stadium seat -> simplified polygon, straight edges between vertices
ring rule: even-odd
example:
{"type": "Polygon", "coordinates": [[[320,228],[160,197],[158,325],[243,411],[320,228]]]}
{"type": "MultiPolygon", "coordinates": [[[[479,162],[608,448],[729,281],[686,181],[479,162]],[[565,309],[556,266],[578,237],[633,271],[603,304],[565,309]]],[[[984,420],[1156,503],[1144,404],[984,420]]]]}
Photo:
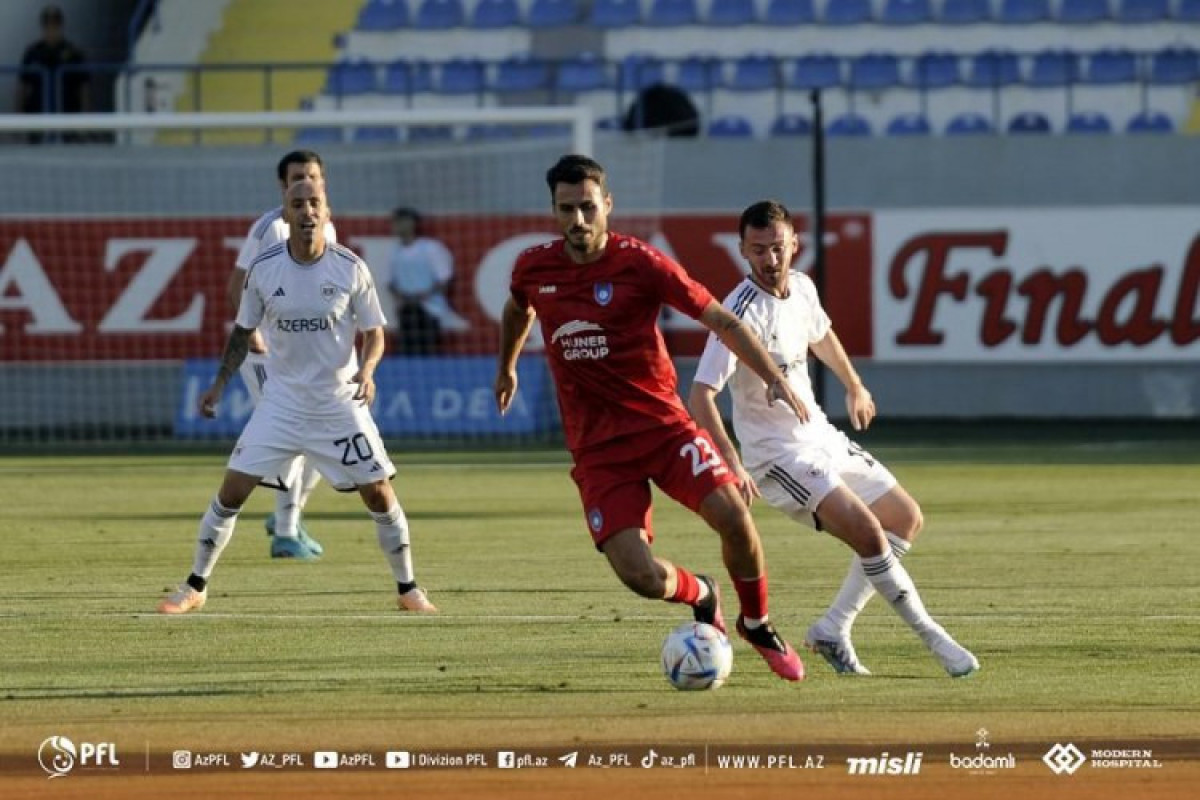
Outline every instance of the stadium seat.
{"type": "Polygon", "coordinates": [[[1109,19],[1109,0],[1062,0],[1057,16],[1057,21],[1062,23],[1079,24],[1085,24],[1103,21],[1109,19]]]}
{"type": "Polygon", "coordinates": [[[709,25],[724,27],[751,24],[757,21],[756,9],[753,0],[713,0],[707,15],[704,20],[709,25]]]}
{"type": "Polygon", "coordinates": [[[531,28],[538,29],[560,27],[574,24],[578,18],[579,7],[574,0],[533,0],[526,15],[526,25],[531,28]]]}
{"type": "Polygon", "coordinates": [[[355,28],[364,32],[384,32],[396,30],[406,27],[410,24],[410,12],[407,0],[371,0],[361,8],[355,28]]]}
{"type": "Polygon", "coordinates": [[[888,123],[885,130],[887,135],[896,136],[930,135],[931,131],[931,126],[927,116],[919,112],[906,112],[893,117],[888,123]]]}
{"type": "Polygon", "coordinates": [[[590,24],[600,28],[614,29],[635,26],[640,22],[641,10],[638,0],[597,0],[591,6],[588,19],[590,24]]]}
{"type": "Polygon", "coordinates": [[[930,0],[885,0],[880,17],[880,22],[889,25],[907,25],[927,23],[932,19],[932,13],[930,0]]]}
{"type": "Polygon", "coordinates": [[[1074,134],[1109,134],[1112,130],[1112,125],[1108,116],[1101,112],[1093,111],[1080,111],[1072,114],[1067,121],[1066,132],[1074,134]]]}
{"type": "Polygon", "coordinates": [[[634,53],[626,56],[621,62],[619,68],[619,86],[622,91],[638,91],[654,84],[662,83],[665,77],[665,68],[663,62],[657,57],[643,53],[634,53]]]}
{"type": "Polygon", "coordinates": [[[855,89],[880,90],[900,85],[900,76],[899,59],[893,53],[872,52],[851,59],[849,85],[855,89]]]}
{"type": "Polygon", "coordinates": [[[414,125],[407,128],[407,138],[410,143],[428,142],[432,143],[448,141],[454,138],[453,128],[449,125],[414,125]]]}
{"type": "Polygon", "coordinates": [[[750,53],[739,58],[734,62],[731,74],[727,83],[727,88],[738,91],[756,91],[776,88],[779,85],[777,59],[772,55],[760,53],[750,53]]]}
{"type": "Polygon", "coordinates": [[[525,54],[504,59],[496,64],[494,76],[491,85],[491,90],[502,93],[538,91],[547,89],[550,84],[550,71],[546,61],[525,54]]]}
{"type": "Polygon", "coordinates": [[[335,143],[340,143],[342,139],[342,128],[321,126],[319,127],[307,127],[297,130],[294,136],[294,143],[312,146],[335,143]]]}
{"type": "Polygon", "coordinates": [[[484,64],[477,59],[455,58],[441,64],[436,89],[439,93],[448,94],[476,94],[482,92],[485,87],[485,75],[484,64]]]}
{"type": "Polygon", "coordinates": [[[1185,84],[1194,82],[1200,79],[1200,63],[1198,63],[1197,52],[1188,48],[1175,47],[1161,50],[1153,54],[1151,62],[1150,79],[1152,83],[1163,84],[1185,84]]]}
{"type": "Polygon", "coordinates": [[[1182,22],[1190,22],[1195,23],[1200,22],[1200,0],[1177,0],[1177,5],[1175,15],[1176,20],[1182,22]]]}
{"type": "Polygon", "coordinates": [[[1134,83],[1137,79],[1137,57],[1132,51],[1120,49],[1107,49],[1094,52],[1089,57],[1082,78],[1085,83],[1100,85],[1108,85],[1124,83],[1134,83]]]}
{"type": "Polygon", "coordinates": [[[722,84],[722,60],[713,53],[690,55],[681,60],[677,66],[675,83],[680,88],[689,92],[705,92],[718,87],[722,84]]]}
{"type": "Polygon", "coordinates": [[[690,25],[697,24],[699,17],[696,0],[651,0],[644,21],[645,25],[653,27],[666,27],[690,25]]]}
{"type": "Polygon", "coordinates": [[[1019,112],[1011,118],[1007,127],[1008,132],[1014,134],[1043,134],[1050,133],[1052,129],[1049,119],[1044,114],[1035,111],[1019,112]]]}
{"type": "Polygon", "coordinates": [[[827,135],[841,137],[859,137],[870,136],[872,132],[869,121],[865,117],[853,112],[846,112],[831,120],[826,129],[827,135]]]}
{"type": "Polygon", "coordinates": [[[815,23],[817,18],[813,0],[769,0],[764,15],[763,23],[773,26],[779,26],[809,24],[815,23]]]}
{"type": "Polygon", "coordinates": [[[809,118],[801,114],[793,112],[787,112],[779,115],[774,119],[770,127],[769,134],[773,137],[808,136],[812,134],[812,124],[809,118]]]}
{"type": "Polygon", "coordinates": [[[396,126],[362,126],[355,129],[352,136],[352,140],[356,143],[392,143],[399,140],[399,134],[396,126]]]}
{"type": "Polygon", "coordinates": [[[617,116],[610,115],[597,118],[595,122],[595,127],[597,131],[615,132],[623,130],[622,120],[617,116]]]}
{"type": "Polygon", "coordinates": [[[1126,128],[1127,132],[1133,134],[1142,134],[1146,133],[1161,134],[1173,132],[1174,126],[1170,117],[1163,112],[1148,110],[1143,110],[1130,119],[1126,128]]]}
{"type": "Polygon", "coordinates": [[[566,92],[588,92],[609,87],[611,82],[604,62],[593,53],[585,52],[559,63],[555,74],[554,85],[556,90],[566,92]]]}
{"type": "Polygon", "coordinates": [[[414,23],[415,28],[425,30],[443,30],[458,27],[464,25],[466,15],[462,0],[421,0],[416,12],[414,23]]]}
{"type": "Polygon", "coordinates": [[[409,62],[402,59],[385,64],[383,79],[379,89],[384,93],[405,95],[418,92],[427,92],[432,90],[432,77],[429,65],[421,62],[409,62]]]}
{"type": "Polygon", "coordinates": [[[1022,25],[1046,21],[1050,19],[1049,0],[1001,0],[996,20],[1001,23],[1022,25]]]}
{"type": "Polygon", "coordinates": [[[973,57],[966,82],[970,86],[979,88],[998,87],[1018,83],[1021,77],[1019,60],[1014,52],[1003,50],[986,50],[973,57]]]}
{"type": "Polygon", "coordinates": [[[811,54],[793,59],[789,68],[785,68],[786,84],[789,88],[802,89],[832,88],[842,85],[841,63],[837,56],[830,54],[811,54]]]}
{"type": "Polygon", "coordinates": [[[1077,57],[1074,53],[1064,50],[1045,50],[1035,54],[1026,82],[1029,86],[1042,87],[1056,87],[1067,86],[1076,81],[1078,72],[1077,57]]]}
{"type": "Polygon", "coordinates": [[[517,137],[518,129],[513,125],[490,124],[480,124],[469,125],[466,131],[466,139],[470,141],[513,139],[517,137]]]}
{"type": "Polygon", "coordinates": [[[965,24],[975,24],[987,22],[990,18],[989,0],[945,0],[939,18],[942,23],[954,25],[965,24]]]}
{"type": "Polygon", "coordinates": [[[871,22],[873,18],[871,0],[827,0],[822,21],[829,25],[857,25],[871,22]]]}
{"type": "Polygon", "coordinates": [[[516,26],[521,24],[521,13],[516,0],[478,0],[470,16],[470,27],[475,29],[488,30],[516,26]]]}
{"type": "Polygon", "coordinates": [[[750,138],[754,136],[754,129],[748,118],[740,115],[725,115],[714,118],[708,125],[706,130],[708,137],[721,138],[750,138]]]}
{"type": "Polygon", "coordinates": [[[376,91],[377,87],[376,69],[374,64],[363,59],[341,62],[331,67],[327,76],[324,92],[329,95],[340,96],[352,96],[372,93],[376,91]]]}
{"type": "Polygon", "coordinates": [[[961,82],[960,69],[960,59],[955,53],[941,51],[928,51],[918,56],[914,64],[913,79],[913,85],[919,88],[930,89],[942,88],[955,85],[961,82]]]}
{"type": "Polygon", "coordinates": [[[1119,0],[1117,15],[1118,20],[1125,23],[1137,23],[1156,22],[1166,20],[1169,15],[1169,7],[1168,0],[1119,0]]]}
{"type": "Polygon", "coordinates": [[[946,135],[980,135],[993,133],[992,123],[989,118],[977,112],[960,112],[950,119],[945,130],[946,135]]]}

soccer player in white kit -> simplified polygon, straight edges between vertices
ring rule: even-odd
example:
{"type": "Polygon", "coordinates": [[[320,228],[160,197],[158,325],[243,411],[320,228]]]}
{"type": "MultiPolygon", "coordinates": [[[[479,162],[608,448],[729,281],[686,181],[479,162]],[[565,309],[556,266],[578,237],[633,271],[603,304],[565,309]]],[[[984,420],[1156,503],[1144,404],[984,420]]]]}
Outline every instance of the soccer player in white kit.
{"type": "Polygon", "coordinates": [[[269,381],[229,460],[223,483],[201,521],[192,572],[182,586],[159,603],[160,614],[181,614],[200,609],[205,603],[208,580],[219,556],[233,535],[238,511],[264,476],[272,476],[290,459],[303,453],[337,491],[358,491],[375,522],[378,540],[397,583],[400,610],[437,612],[414,579],[407,520],[389,481],[396,473],[368,408],[376,393],[374,373],[383,354],[386,322],[368,266],[350,250],[325,240],[324,228],[329,215],[323,182],[302,181],[292,185],[285,194],[285,218],[291,227],[288,241],[271,246],[250,264],[235,324],[214,381],[200,399],[200,411],[210,418],[227,384],[244,360],[253,330],[264,328],[270,332],[269,381]],[[362,335],[361,365],[355,349],[356,332],[362,335]]]}
{"type": "Polygon", "coordinates": [[[870,674],[857,658],[850,634],[855,617],[877,591],[922,640],[952,677],[966,676],[980,669],[975,657],[952,638],[927,612],[911,578],[901,563],[923,523],[920,507],[881,463],[833,426],[815,401],[807,366],[808,349],[832,370],[846,389],[848,416],[855,430],[864,430],[875,416],[874,402],[846,354],[819,299],[814,284],[804,273],[790,271],[799,244],[789,211],[777,201],[761,201],[745,209],[739,222],[740,250],[751,271],[723,302],[759,337],[810,412],[805,422],[784,407],[768,405],[761,380],[743,365],[717,338],[710,336],[699,363],[688,401],[696,422],[709,431],[729,465],[737,471],[746,500],[759,496],[794,520],[836,536],[855,551],[850,570],[833,604],[809,630],[805,642],[840,674],[870,674]],[[734,429],[742,447],[741,460],[725,430],[714,399],[727,382],[731,389],[734,429]]]}
{"type": "MultiPolygon", "coordinates": [[[[302,511],[320,479],[320,473],[301,455],[282,467],[278,475],[269,476],[263,485],[276,489],[275,510],[266,518],[265,526],[271,538],[270,551],[272,557],[311,560],[321,557],[324,549],[309,533],[303,523],[302,511]]],[[[264,213],[252,225],[240,250],[230,276],[227,291],[233,313],[237,314],[249,265],[265,250],[288,239],[288,225],[279,206],[264,213]]],[[[298,181],[307,180],[324,182],[324,169],[320,156],[311,150],[298,150],[287,153],[278,163],[277,173],[282,193],[298,181]]],[[[249,351],[241,368],[243,380],[254,402],[261,399],[267,372],[268,342],[260,331],[251,334],[249,351]]],[[[325,224],[326,242],[337,243],[336,231],[330,221],[325,224]]]]}

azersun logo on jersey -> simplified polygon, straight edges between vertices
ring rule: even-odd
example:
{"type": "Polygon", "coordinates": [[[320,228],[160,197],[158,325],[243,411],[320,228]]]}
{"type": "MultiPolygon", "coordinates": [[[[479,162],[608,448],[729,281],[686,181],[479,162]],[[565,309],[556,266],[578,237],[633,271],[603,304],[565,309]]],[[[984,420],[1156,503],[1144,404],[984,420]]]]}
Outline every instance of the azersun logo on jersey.
{"type": "Polygon", "coordinates": [[[594,285],[594,295],[595,299],[600,305],[605,306],[609,304],[613,298],[614,290],[611,282],[602,282],[594,285]]]}

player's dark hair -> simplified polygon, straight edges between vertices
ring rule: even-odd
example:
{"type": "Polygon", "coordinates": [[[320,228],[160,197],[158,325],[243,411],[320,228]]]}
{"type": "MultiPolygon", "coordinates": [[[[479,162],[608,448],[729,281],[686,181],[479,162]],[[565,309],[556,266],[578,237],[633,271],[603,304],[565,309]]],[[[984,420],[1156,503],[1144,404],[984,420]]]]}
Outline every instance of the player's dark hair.
{"type": "Polygon", "coordinates": [[[277,166],[277,174],[278,178],[281,183],[286,181],[289,166],[293,164],[302,165],[313,163],[317,165],[323,178],[324,174],[324,166],[321,157],[315,151],[307,150],[296,150],[288,153],[280,160],[277,166]]]}
{"type": "Polygon", "coordinates": [[[407,206],[399,206],[393,210],[392,215],[393,220],[407,218],[413,220],[414,224],[419,227],[422,221],[421,214],[414,208],[407,206]]]}
{"type": "Polygon", "coordinates": [[[794,228],[793,219],[788,209],[780,202],[773,200],[764,200],[753,204],[744,210],[739,220],[739,236],[744,239],[747,228],[765,229],[777,222],[783,222],[794,228]]]}
{"type": "Polygon", "coordinates": [[[576,185],[590,179],[598,184],[603,194],[607,196],[606,176],[604,168],[596,161],[586,156],[575,154],[569,154],[561,157],[556,164],[549,169],[546,174],[546,181],[552,196],[558,183],[576,185]]]}

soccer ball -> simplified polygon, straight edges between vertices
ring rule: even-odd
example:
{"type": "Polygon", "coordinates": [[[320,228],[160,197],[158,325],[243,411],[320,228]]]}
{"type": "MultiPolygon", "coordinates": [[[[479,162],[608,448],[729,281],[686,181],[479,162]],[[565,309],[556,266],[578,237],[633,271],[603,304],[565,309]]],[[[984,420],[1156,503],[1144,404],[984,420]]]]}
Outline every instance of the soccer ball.
{"type": "Polygon", "coordinates": [[[662,666],[664,674],[674,687],[681,690],[693,690],[716,689],[723,685],[731,671],[733,656],[732,648],[726,636],[713,626],[698,622],[688,622],[677,627],[667,635],[662,648],[662,666]]]}

